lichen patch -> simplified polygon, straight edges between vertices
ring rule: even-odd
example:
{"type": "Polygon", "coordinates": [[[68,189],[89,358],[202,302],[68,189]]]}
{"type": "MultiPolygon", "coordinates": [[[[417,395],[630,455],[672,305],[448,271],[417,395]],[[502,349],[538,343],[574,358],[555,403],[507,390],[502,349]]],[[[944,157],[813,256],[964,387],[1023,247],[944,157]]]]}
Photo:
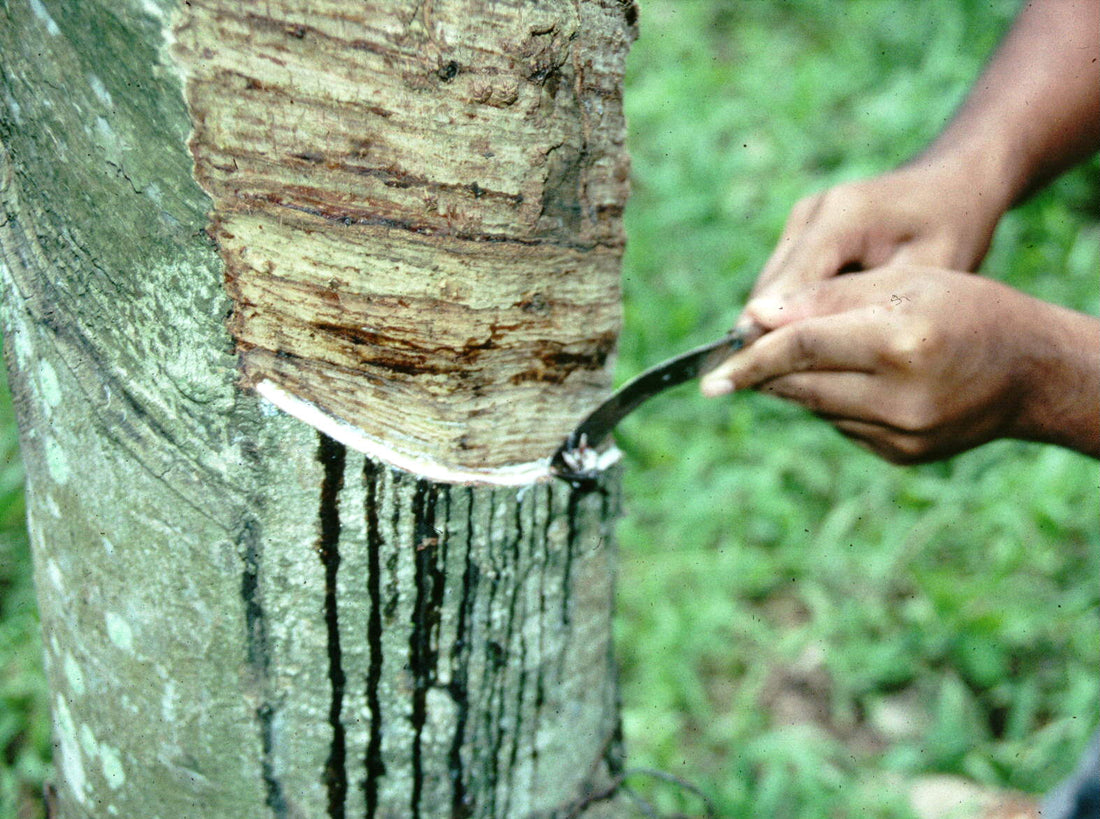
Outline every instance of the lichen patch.
{"type": "Polygon", "coordinates": [[[107,611],[105,615],[105,623],[108,636],[112,643],[121,650],[127,653],[133,653],[133,631],[127,620],[116,613],[107,611]]]}
{"type": "Polygon", "coordinates": [[[59,693],[55,699],[53,711],[54,731],[57,742],[58,757],[55,761],[63,771],[64,780],[70,790],[81,804],[85,804],[87,800],[87,780],[77,734],[77,730],[70,711],[64,698],[59,693]]]}

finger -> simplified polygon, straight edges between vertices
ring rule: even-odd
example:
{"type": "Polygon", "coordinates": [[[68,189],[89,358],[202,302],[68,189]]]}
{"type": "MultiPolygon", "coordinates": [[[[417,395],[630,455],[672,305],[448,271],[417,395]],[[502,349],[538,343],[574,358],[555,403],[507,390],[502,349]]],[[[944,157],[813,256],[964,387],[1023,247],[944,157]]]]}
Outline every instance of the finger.
{"type": "Polygon", "coordinates": [[[838,223],[833,215],[820,212],[820,206],[805,216],[793,214],[775,250],[762,270],[753,291],[754,295],[774,295],[781,292],[796,290],[807,284],[830,278],[850,263],[858,261],[858,236],[848,223],[838,223]]]}
{"type": "Polygon", "coordinates": [[[988,250],[990,236],[979,236],[976,242],[970,241],[964,236],[945,228],[939,231],[900,245],[894,251],[887,262],[882,263],[936,267],[971,272],[975,270],[988,250]]]}
{"type": "Polygon", "coordinates": [[[816,373],[801,373],[776,379],[762,386],[761,391],[796,402],[831,424],[843,434],[880,457],[897,464],[913,464],[939,457],[939,450],[929,434],[914,433],[899,428],[889,422],[889,398],[883,395],[875,376],[861,373],[835,372],[816,373]]]}
{"type": "Polygon", "coordinates": [[[867,373],[847,371],[818,371],[795,373],[777,378],[759,385],[760,391],[794,402],[834,424],[843,421],[858,421],[880,425],[884,420],[881,408],[884,403],[878,393],[881,389],[874,376],[867,373]]]}
{"type": "Polygon", "coordinates": [[[831,425],[858,445],[889,462],[897,464],[915,464],[931,460],[943,454],[928,436],[899,429],[888,422],[871,376],[859,373],[838,373],[827,372],[798,374],[777,379],[763,386],[761,391],[797,402],[831,425]]]}
{"type": "Polygon", "coordinates": [[[787,269],[790,257],[795,247],[801,240],[820,210],[824,198],[824,194],[817,194],[801,200],[792,208],[781,234],[771,255],[759,274],[754,292],[765,290],[778,278],[781,271],[787,269]]]}
{"type": "Polygon", "coordinates": [[[882,349],[884,328],[872,320],[873,308],[863,308],[821,317],[814,317],[781,327],[761,337],[756,343],[732,356],[701,380],[703,395],[714,396],[724,394],[735,388],[750,388],[771,380],[798,372],[828,370],[862,372],[873,372],[878,360],[877,350],[882,349]]]}
{"type": "Polygon", "coordinates": [[[859,445],[885,460],[898,465],[908,465],[926,462],[942,456],[947,452],[936,447],[928,438],[900,431],[887,425],[848,419],[841,419],[832,422],[836,429],[859,445]]]}
{"type": "MultiPolygon", "coordinates": [[[[838,222],[835,214],[836,204],[826,205],[825,201],[828,194],[819,194],[800,201],[793,208],[775,249],[761,271],[752,290],[753,297],[779,296],[799,289],[811,283],[827,279],[838,273],[857,256],[858,235],[850,223],[838,222]]],[[[753,320],[747,311],[742,311],[737,323],[738,327],[753,320]]]]}
{"type": "Polygon", "coordinates": [[[919,284],[924,267],[898,267],[868,271],[854,275],[836,277],[807,285],[801,289],[779,297],[763,296],[749,300],[744,311],[745,320],[752,320],[764,327],[772,329],[811,318],[826,316],[856,309],[893,310],[914,302],[914,289],[919,284]]]}

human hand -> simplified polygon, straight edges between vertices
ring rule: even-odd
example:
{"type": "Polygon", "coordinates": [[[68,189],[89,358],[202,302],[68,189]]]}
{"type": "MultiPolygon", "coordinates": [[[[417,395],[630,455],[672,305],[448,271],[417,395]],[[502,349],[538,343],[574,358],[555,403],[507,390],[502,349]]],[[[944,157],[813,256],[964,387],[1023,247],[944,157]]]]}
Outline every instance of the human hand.
{"type": "Polygon", "coordinates": [[[771,331],[704,378],[701,390],[711,396],[750,387],[800,403],[870,450],[895,463],[911,463],[942,458],[1001,436],[1059,443],[1100,457],[1100,321],[1038,300],[999,283],[965,273],[910,265],[896,265],[807,285],[789,295],[761,297],[748,303],[745,315],[771,331]]]}
{"type": "Polygon", "coordinates": [[[890,264],[917,264],[961,270],[974,270],[985,255],[998,220],[1009,204],[1008,192],[996,189],[995,175],[983,168],[980,159],[946,151],[925,156],[895,171],[861,181],[843,184],[800,200],[792,210],[778,244],[763,269],[753,289],[753,296],[777,295],[848,271],[869,269],[890,264]]]}

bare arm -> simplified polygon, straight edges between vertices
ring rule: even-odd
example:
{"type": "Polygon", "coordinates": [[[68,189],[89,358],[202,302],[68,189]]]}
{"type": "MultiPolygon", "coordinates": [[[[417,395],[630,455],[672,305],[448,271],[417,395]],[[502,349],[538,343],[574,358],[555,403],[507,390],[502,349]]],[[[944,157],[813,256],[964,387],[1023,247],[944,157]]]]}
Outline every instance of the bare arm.
{"type": "Polygon", "coordinates": [[[978,267],[1002,212],[1100,145],[1100,0],[1034,0],[1027,4],[951,123],[926,151],[896,171],[811,196],[796,205],[777,247],[760,276],[745,316],[772,331],[702,380],[703,393],[716,396],[735,388],[757,388],[803,404],[882,456],[899,463],[940,458],[1002,436],[1055,443],[1100,458],[1100,320],[1038,300],[1000,284],[962,273],[978,267]],[[851,269],[867,271],[855,276],[836,275],[851,269]]]}
{"type": "Polygon", "coordinates": [[[908,263],[971,271],[981,263],[999,218],[1010,206],[1100,145],[1100,0],[1032,0],[1023,10],[953,120],[925,152],[895,171],[866,180],[845,184],[803,199],[794,208],[776,248],[759,276],[753,295],[779,295],[850,269],[868,269],[886,264],[908,263]]]}
{"type": "Polygon", "coordinates": [[[992,193],[998,191],[1005,209],[1100,147],[1100,0],[1032,0],[1024,6],[1012,28],[971,91],[959,112],[922,158],[929,161],[953,152],[983,168],[987,177],[982,181],[992,193]]]}

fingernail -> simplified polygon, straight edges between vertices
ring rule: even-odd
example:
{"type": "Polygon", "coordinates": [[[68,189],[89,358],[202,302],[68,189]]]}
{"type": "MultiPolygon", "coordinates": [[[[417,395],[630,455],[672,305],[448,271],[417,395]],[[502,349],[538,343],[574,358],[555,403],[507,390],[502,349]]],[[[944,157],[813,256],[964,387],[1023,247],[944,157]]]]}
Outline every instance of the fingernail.
{"type": "Polygon", "coordinates": [[[717,397],[728,394],[734,391],[735,387],[733,382],[730,378],[721,376],[708,375],[703,378],[700,383],[700,389],[702,394],[706,397],[710,398],[717,397]]]}
{"type": "Polygon", "coordinates": [[[781,299],[769,296],[762,296],[750,301],[745,307],[744,313],[765,326],[773,326],[781,322],[784,316],[785,304],[781,299]]]}
{"type": "Polygon", "coordinates": [[[743,314],[731,330],[731,332],[739,333],[743,335],[747,335],[752,332],[755,328],[759,326],[756,320],[751,316],[743,314]]]}

